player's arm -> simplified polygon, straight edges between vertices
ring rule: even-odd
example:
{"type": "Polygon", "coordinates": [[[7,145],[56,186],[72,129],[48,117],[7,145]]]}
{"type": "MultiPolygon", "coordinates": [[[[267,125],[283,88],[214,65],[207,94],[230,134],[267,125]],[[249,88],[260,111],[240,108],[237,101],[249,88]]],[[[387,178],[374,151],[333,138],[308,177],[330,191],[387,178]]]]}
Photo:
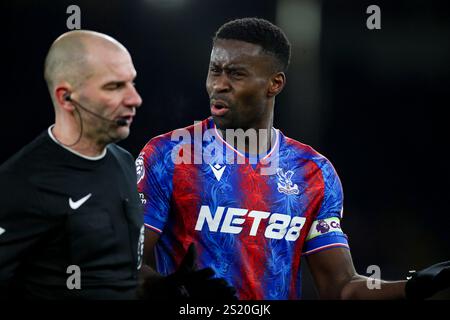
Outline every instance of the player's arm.
{"type": "Polygon", "coordinates": [[[154,251],[155,246],[161,234],[153,230],[161,230],[166,223],[169,210],[171,188],[170,183],[171,179],[171,175],[165,163],[163,154],[159,152],[159,148],[155,145],[151,140],[143,149],[136,160],[137,186],[138,190],[143,206],[144,223],[145,225],[143,263],[140,272],[140,282],[141,287],[146,278],[157,278],[162,277],[156,270],[154,251]]]}
{"type": "Polygon", "coordinates": [[[357,274],[353,265],[351,255],[349,250],[345,248],[334,248],[316,253],[308,256],[307,261],[319,292],[320,298],[325,299],[362,299],[366,300],[373,299],[403,299],[420,300],[428,298],[440,291],[445,289],[450,288],[450,261],[438,263],[414,273],[409,280],[401,281],[388,281],[380,280],[379,286],[372,289],[369,289],[373,286],[368,286],[368,279],[371,283],[375,280],[357,274]]]}
{"type": "Polygon", "coordinates": [[[373,280],[356,273],[351,256],[350,250],[346,248],[333,248],[321,251],[307,256],[308,265],[316,285],[320,299],[362,299],[366,300],[373,299],[401,299],[405,298],[405,287],[406,281],[386,281],[380,280],[380,289],[375,288],[370,289],[368,285],[368,279],[372,284],[373,280]]]}
{"type": "Polygon", "coordinates": [[[314,279],[321,298],[326,299],[424,299],[443,289],[450,287],[450,261],[436,264],[415,273],[409,281],[386,281],[380,280],[380,288],[370,289],[367,283],[368,278],[357,274],[353,265],[351,254],[348,246],[347,239],[340,226],[343,209],[343,194],[340,180],[330,162],[326,160],[321,162],[321,169],[325,183],[324,199],[318,215],[310,228],[303,254],[307,256],[307,261],[314,279]]]}
{"type": "Polygon", "coordinates": [[[162,277],[156,270],[156,264],[154,252],[154,248],[160,236],[159,234],[146,228],[145,230],[144,247],[143,260],[143,264],[140,271],[140,283],[142,284],[145,278],[150,277],[162,277]]]}
{"type": "Polygon", "coordinates": [[[307,256],[307,261],[319,292],[320,298],[327,299],[401,299],[405,298],[422,299],[431,296],[436,292],[450,285],[450,262],[435,265],[414,274],[412,279],[408,281],[384,281],[380,279],[379,286],[367,286],[369,279],[371,283],[375,280],[357,274],[354,267],[346,236],[341,229],[341,221],[343,209],[343,195],[340,180],[331,164],[327,161],[323,164],[322,169],[325,185],[324,199],[320,211],[311,226],[306,240],[303,254],[307,256]]]}
{"type": "Polygon", "coordinates": [[[213,278],[215,273],[211,268],[197,269],[196,260],[197,256],[194,244],[190,244],[186,254],[175,272],[167,276],[164,276],[156,272],[153,266],[154,255],[152,253],[155,245],[159,238],[159,234],[150,230],[146,230],[145,236],[144,253],[144,265],[141,271],[143,279],[138,290],[138,295],[140,299],[163,300],[193,299],[196,300],[210,300],[219,301],[234,300],[236,292],[223,278],[213,278]]]}
{"type": "Polygon", "coordinates": [[[209,300],[228,300],[234,297],[235,291],[223,279],[213,278],[215,273],[211,268],[197,269],[196,256],[196,250],[193,244],[190,244],[185,255],[175,271],[167,276],[162,275],[155,271],[156,266],[154,252],[155,247],[168,220],[170,208],[172,187],[172,170],[160,148],[152,142],[146,145],[136,161],[139,193],[144,206],[144,218],[145,228],[143,265],[140,274],[140,284],[138,290],[138,298],[145,299],[161,300],[187,298],[209,300]]]}

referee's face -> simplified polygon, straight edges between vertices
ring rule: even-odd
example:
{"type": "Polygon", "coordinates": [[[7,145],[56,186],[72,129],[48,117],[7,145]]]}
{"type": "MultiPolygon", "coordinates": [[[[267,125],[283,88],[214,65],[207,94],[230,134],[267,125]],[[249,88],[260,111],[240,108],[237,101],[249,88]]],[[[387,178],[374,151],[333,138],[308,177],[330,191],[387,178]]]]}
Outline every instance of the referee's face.
{"type": "Polygon", "coordinates": [[[239,40],[217,39],[212,49],[208,74],[206,82],[206,87],[210,100],[210,109],[216,126],[220,129],[236,129],[263,128],[271,114],[271,110],[269,106],[268,88],[270,84],[270,78],[273,73],[273,63],[272,58],[263,52],[261,46],[239,40]]]}
{"type": "Polygon", "coordinates": [[[87,77],[79,89],[79,102],[86,108],[100,116],[96,116],[87,112],[80,112],[83,119],[83,131],[86,137],[105,144],[118,141],[128,137],[130,130],[130,126],[136,113],[136,109],[141,105],[142,100],[134,86],[134,81],[136,76],[136,72],[129,54],[125,50],[106,48],[95,48],[88,57],[89,69],[87,77]],[[117,122],[120,119],[124,125],[118,125],[117,122]]]}

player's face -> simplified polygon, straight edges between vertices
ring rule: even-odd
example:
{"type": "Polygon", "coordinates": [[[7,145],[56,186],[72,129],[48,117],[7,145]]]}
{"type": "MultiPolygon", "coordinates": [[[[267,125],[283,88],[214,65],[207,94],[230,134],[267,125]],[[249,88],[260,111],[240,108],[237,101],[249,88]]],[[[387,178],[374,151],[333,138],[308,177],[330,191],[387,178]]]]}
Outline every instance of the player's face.
{"type": "Polygon", "coordinates": [[[270,114],[270,110],[268,106],[268,91],[273,64],[271,58],[262,52],[262,48],[258,45],[236,40],[225,40],[221,39],[216,41],[212,49],[206,86],[210,101],[210,109],[215,123],[219,129],[236,129],[261,128],[270,114]]]}
{"type": "Polygon", "coordinates": [[[125,138],[129,135],[131,122],[136,113],[136,109],[141,105],[142,101],[134,86],[134,81],[136,74],[130,55],[126,52],[121,50],[112,50],[100,49],[89,56],[89,64],[91,67],[89,71],[90,76],[83,82],[79,91],[79,101],[83,106],[105,118],[113,121],[106,121],[82,111],[83,123],[83,130],[86,135],[95,140],[99,140],[105,143],[115,142],[125,138]],[[114,123],[119,119],[126,119],[126,126],[119,126],[114,123]]]}

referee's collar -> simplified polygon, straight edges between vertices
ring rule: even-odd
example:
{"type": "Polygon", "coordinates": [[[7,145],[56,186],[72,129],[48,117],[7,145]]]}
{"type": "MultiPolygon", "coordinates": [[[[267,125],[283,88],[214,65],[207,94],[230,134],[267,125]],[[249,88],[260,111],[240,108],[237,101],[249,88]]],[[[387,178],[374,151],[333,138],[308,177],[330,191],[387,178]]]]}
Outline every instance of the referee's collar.
{"type": "Polygon", "coordinates": [[[94,161],[99,160],[105,157],[107,150],[107,148],[104,148],[103,152],[98,156],[92,157],[86,156],[64,145],[56,139],[52,132],[52,130],[54,126],[54,124],[48,128],[48,134],[53,141],[60,146],[72,153],[84,159],[94,161]]]}

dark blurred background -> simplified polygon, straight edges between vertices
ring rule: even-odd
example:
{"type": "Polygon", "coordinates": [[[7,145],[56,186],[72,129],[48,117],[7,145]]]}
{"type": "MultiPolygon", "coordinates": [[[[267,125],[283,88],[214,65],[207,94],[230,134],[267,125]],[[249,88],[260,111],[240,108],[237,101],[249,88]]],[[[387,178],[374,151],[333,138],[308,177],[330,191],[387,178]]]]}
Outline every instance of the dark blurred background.
{"type": "MultiPolygon", "coordinates": [[[[287,86],[276,102],[275,126],[289,136],[312,146],[331,160],[342,179],[345,194],[343,227],[348,236],[356,269],[364,275],[369,265],[380,265],[382,278],[387,280],[404,279],[408,270],[419,269],[436,262],[450,259],[449,177],[445,152],[448,147],[444,110],[448,104],[447,93],[450,82],[450,8],[446,1],[259,0],[255,1],[208,0],[62,1],[8,1],[0,4],[1,42],[1,138],[0,165],[54,122],[53,109],[43,77],[43,61],[49,47],[55,38],[66,31],[67,7],[75,3],[81,10],[81,27],[109,34],[120,41],[129,49],[138,73],[137,88],[144,101],[133,124],[130,137],[119,144],[136,156],[150,137],[205,119],[209,114],[205,83],[213,34],[220,25],[231,19],[248,16],[263,17],[284,28],[293,46],[292,57],[287,86]],[[367,6],[375,4],[381,8],[381,30],[370,30],[366,28],[367,6]]],[[[305,271],[304,299],[317,299],[309,274],[305,271]]],[[[450,289],[435,297],[439,299],[450,299],[450,289]]]]}

